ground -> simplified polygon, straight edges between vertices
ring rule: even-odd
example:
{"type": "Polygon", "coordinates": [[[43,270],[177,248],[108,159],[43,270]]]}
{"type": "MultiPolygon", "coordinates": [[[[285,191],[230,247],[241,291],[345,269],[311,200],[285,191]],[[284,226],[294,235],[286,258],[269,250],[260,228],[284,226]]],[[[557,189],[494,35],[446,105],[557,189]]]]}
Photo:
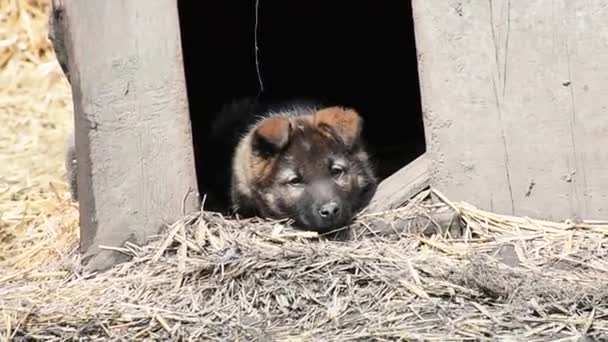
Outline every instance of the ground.
{"type": "Polygon", "coordinates": [[[501,216],[479,210],[464,203],[453,203],[434,190],[420,195],[439,199],[438,204],[415,202],[385,215],[363,216],[358,227],[362,238],[349,242],[321,241],[305,233],[291,231],[279,222],[237,222],[207,213],[197,214],[174,223],[158,240],[148,246],[127,246],[121,251],[133,255],[133,260],[96,277],[84,275],[68,261],[77,260],[78,206],[71,202],[64,177],[63,150],[73,119],[70,89],[47,39],[48,0],[0,0],[0,123],[0,274],[0,340],[25,337],[47,340],[86,338],[105,340],[113,337],[167,339],[206,337],[224,340],[381,340],[590,340],[608,335],[608,222],[554,223],[525,218],[501,216]],[[380,236],[375,227],[402,229],[412,218],[423,217],[439,207],[459,213],[465,228],[461,236],[428,235],[417,231],[395,236],[380,236]]]}

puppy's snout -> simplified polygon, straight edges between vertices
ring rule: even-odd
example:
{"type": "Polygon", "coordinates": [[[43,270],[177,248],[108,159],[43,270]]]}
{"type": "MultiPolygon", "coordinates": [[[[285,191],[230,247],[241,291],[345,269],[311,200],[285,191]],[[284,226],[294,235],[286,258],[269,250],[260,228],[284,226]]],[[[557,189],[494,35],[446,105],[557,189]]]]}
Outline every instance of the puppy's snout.
{"type": "Polygon", "coordinates": [[[331,201],[331,202],[326,203],[321,206],[318,211],[319,216],[323,219],[326,220],[333,220],[337,217],[339,216],[340,210],[339,206],[338,205],[335,201],[331,201]]]}

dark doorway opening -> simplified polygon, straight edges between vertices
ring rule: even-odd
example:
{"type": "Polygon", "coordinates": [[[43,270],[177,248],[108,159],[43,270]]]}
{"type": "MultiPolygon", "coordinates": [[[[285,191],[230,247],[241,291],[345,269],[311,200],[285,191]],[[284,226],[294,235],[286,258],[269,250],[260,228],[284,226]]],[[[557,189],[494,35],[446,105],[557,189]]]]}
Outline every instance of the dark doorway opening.
{"type": "MultiPolygon", "coordinates": [[[[204,139],[208,134],[214,113],[226,103],[244,97],[258,96],[263,100],[279,101],[302,97],[321,100],[328,104],[339,104],[353,107],[361,113],[365,121],[364,134],[380,179],[386,178],[425,152],[425,141],[420,100],[416,48],[410,1],[365,2],[308,0],[304,1],[272,1],[268,0],[200,2],[180,0],[179,8],[183,50],[198,176],[201,195],[206,191],[203,179],[213,179],[215,171],[213,163],[204,161],[206,152],[215,146],[205,146],[204,139]],[[256,9],[258,57],[256,66],[255,46],[256,9]],[[258,66],[264,90],[261,94],[257,68],[258,66]]],[[[207,210],[222,210],[213,207],[213,203],[205,203],[207,210]]]]}

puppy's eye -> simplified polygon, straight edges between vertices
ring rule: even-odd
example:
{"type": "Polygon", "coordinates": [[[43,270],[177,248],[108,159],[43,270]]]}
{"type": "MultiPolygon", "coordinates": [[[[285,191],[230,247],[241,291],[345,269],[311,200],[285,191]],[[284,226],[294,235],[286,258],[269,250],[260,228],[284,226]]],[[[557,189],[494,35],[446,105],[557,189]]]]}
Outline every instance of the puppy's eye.
{"type": "Polygon", "coordinates": [[[333,165],[332,167],[331,165],[331,172],[332,176],[337,177],[338,177],[344,174],[344,168],[341,168],[343,167],[337,165],[333,165]]]}
{"type": "Polygon", "coordinates": [[[288,184],[296,186],[296,185],[300,185],[302,182],[301,178],[296,176],[294,176],[288,180],[288,184]]]}

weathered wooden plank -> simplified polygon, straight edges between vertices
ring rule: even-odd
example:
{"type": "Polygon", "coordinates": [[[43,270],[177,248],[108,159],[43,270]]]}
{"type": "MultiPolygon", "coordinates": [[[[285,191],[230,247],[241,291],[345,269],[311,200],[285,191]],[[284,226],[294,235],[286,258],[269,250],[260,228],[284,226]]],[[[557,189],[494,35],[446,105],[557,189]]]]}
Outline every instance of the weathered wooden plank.
{"type": "Polygon", "coordinates": [[[406,202],[425,188],[430,185],[428,172],[429,162],[427,155],[424,154],[419,157],[392,175],[385,179],[380,183],[374,196],[365,210],[366,213],[380,212],[401,207],[406,202]]]}
{"type": "Polygon", "coordinates": [[[117,253],[100,249],[100,245],[119,246],[128,240],[137,243],[143,243],[149,235],[157,233],[163,224],[172,222],[182,215],[198,209],[198,197],[178,19],[177,2],[170,0],[115,0],[93,1],[79,0],[67,1],[55,0],[53,4],[55,17],[53,34],[60,37],[65,50],[58,53],[66,61],[73,92],[75,119],[75,138],[78,169],[78,198],[80,206],[81,248],[91,270],[103,270],[119,261],[122,257],[117,253]]]}
{"type": "Polygon", "coordinates": [[[608,150],[601,148],[608,143],[607,94],[608,70],[602,66],[608,55],[608,24],[604,19],[608,13],[608,8],[600,1],[537,0],[518,2],[506,0],[471,1],[433,1],[413,0],[413,7],[421,83],[421,89],[432,185],[454,200],[465,200],[483,209],[505,214],[525,215],[556,220],[575,218],[602,219],[608,214],[608,150]]]}

